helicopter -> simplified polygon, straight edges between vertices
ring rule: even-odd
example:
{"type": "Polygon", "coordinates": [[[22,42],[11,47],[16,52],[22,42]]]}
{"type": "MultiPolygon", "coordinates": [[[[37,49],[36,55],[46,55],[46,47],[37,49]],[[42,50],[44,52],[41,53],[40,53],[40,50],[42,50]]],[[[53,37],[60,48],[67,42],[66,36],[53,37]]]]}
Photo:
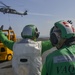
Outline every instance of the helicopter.
{"type": "Polygon", "coordinates": [[[0,0],[0,4],[4,5],[2,6],[0,6],[1,8],[0,7],[0,12],[2,12],[4,14],[8,13],[11,14],[15,14],[23,16],[24,15],[28,15],[27,12],[29,11],[25,10],[26,11],[22,13],[17,11],[14,9],[10,8],[10,6],[8,6],[2,2],[0,0]]]}

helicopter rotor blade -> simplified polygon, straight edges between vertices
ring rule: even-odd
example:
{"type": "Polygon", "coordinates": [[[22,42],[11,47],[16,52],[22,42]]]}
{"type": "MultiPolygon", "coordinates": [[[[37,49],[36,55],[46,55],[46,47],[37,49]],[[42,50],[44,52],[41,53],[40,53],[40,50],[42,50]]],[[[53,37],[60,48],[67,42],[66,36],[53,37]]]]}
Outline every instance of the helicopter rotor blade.
{"type": "Polygon", "coordinates": [[[8,6],[1,1],[0,2],[0,3],[9,8],[11,6],[8,6]]]}

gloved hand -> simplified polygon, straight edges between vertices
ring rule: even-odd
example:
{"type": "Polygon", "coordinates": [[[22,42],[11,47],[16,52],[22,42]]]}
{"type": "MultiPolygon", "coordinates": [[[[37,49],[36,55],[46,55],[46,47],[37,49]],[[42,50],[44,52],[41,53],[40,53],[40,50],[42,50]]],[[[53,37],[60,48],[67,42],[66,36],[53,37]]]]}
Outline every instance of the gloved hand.
{"type": "Polygon", "coordinates": [[[0,28],[0,38],[2,33],[3,35],[2,29],[3,31],[3,24],[0,28]]]}
{"type": "Polygon", "coordinates": [[[3,24],[0,28],[0,30],[3,30],[3,26],[4,28],[3,24]]]}

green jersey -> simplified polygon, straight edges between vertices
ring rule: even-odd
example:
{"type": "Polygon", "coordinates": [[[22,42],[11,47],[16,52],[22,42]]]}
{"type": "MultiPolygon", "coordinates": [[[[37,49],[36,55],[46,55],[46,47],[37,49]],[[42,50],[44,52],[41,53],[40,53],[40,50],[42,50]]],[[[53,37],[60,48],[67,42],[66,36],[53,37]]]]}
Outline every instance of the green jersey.
{"type": "Polygon", "coordinates": [[[46,61],[43,67],[42,74],[43,75],[75,75],[75,45],[70,45],[72,46],[62,48],[62,49],[57,50],[47,56],[46,61]]]}

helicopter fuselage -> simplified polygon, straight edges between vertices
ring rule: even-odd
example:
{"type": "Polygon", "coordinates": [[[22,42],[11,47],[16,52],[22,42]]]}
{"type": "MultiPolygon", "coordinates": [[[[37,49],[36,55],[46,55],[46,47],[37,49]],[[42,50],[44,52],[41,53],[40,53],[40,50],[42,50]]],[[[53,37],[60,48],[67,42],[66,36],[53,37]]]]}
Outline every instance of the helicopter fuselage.
{"type": "Polygon", "coordinates": [[[27,9],[26,11],[22,13],[17,11],[14,9],[10,8],[10,6],[8,6],[1,1],[0,0],[0,4],[4,5],[0,7],[3,7],[1,8],[0,8],[0,12],[2,12],[4,14],[8,13],[12,14],[23,15],[27,15],[27,9]]]}
{"type": "Polygon", "coordinates": [[[4,8],[0,8],[0,12],[3,12],[3,14],[7,13],[14,14],[23,15],[27,15],[27,12],[22,13],[18,12],[14,9],[4,8]]]}

